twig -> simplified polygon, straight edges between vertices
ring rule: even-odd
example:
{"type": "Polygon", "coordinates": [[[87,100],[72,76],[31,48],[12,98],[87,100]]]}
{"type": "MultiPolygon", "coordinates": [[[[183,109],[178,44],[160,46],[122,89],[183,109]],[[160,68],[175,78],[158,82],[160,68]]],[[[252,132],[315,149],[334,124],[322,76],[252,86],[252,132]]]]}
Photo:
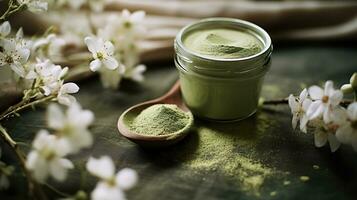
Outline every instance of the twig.
{"type": "Polygon", "coordinates": [[[29,107],[34,106],[41,103],[48,101],[54,98],[55,98],[55,96],[51,96],[53,95],[49,96],[33,101],[29,103],[25,103],[22,101],[14,106],[11,107],[6,111],[0,115],[0,121],[1,121],[16,113],[29,107]]]}
{"type": "MultiPolygon", "coordinates": [[[[263,101],[263,105],[273,105],[288,104],[288,99],[286,98],[282,99],[272,100],[265,100],[263,101]]],[[[354,102],[351,100],[344,100],[340,102],[340,105],[344,107],[346,107],[350,104],[354,102]]]]}
{"type": "Polygon", "coordinates": [[[0,18],[0,20],[1,22],[7,20],[8,17],[13,14],[25,8],[26,6],[25,4],[15,5],[14,4],[14,0],[10,0],[8,4],[8,7],[6,11],[2,15],[0,18]]]}
{"type": "Polygon", "coordinates": [[[19,148],[17,144],[11,137],[2,125],[0,123],[0,130],[1,136],[5,141],[11,148],[14,152],[16,156],[20,162],[20,165],[27,179],[29,192],[30,196],[32,196],[36,195],[38,198],[43,199],[47,199],[44,194],[43,192],[37,183],[33,178],[30,172],[27,170],[26,165],[26,161],[25,157],[23,153],[19,148]]]}
{"type": "Polygon", "coordinates": [[[263,105],[275,105],[284,104],[288,104],[288,100],[286,97],[285,99],[271,100],[265,100],[263,101],[263,105]]]}
{"type": "Polygon", "coordinates": [[[43,185],[45,186],[50,190],[63,197],[70,197],[71,195],[60,191],[54,187],[46,183],[43,185]]]}

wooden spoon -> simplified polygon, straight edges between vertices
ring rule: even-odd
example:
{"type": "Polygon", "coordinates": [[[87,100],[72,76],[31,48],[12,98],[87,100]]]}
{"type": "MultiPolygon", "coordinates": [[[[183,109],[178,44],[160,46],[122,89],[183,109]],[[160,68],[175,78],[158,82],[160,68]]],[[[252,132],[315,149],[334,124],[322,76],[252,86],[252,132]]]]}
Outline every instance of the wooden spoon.
{"type": "Polygon", "coordinates": [[[138,144],[142,146],[149,147],[162,147],[171,145],[176,143],[183,139],[189,132],[193,124],[193,116],[192,114],[183,102],[180,89],[180,84],[178,80],[170,90],[170,91],[161,97],[148,101],[141,103],[131,107],[124,112],[120,117],[118,121],[118,129],[121,135],[138,144]],[[129,129],[130,125],[135,117],[141,113],[141,111],[155,104],[174,104],[187,113],[190,117],[188,124],[182,129],[174,133],[167,134],[158,136],[150,135],[139,134],[129,129]]]}

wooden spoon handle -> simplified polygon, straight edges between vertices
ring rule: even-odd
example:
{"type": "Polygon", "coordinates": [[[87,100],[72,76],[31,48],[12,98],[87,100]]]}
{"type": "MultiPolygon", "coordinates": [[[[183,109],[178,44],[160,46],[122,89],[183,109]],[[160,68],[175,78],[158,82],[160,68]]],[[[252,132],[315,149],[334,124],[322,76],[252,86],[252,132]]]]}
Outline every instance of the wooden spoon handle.
{"type": "Polygon", "coordinates": [[[163,100],[176,99],[180,100],[181,96],[180,85],[180,83],[178,79],[173,86],[171,88],[165,95],[160,98],[163,100]]]}

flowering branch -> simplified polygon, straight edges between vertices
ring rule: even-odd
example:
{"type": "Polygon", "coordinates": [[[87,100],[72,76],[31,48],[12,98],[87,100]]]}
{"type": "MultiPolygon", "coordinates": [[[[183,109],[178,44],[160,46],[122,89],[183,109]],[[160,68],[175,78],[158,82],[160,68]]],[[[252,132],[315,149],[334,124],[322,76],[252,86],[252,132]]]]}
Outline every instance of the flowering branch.
{"type": "Polygon", "coordinates": [[[12,106],[7,110],[0,115],[0,121],[1,121],[29,107],[31,107],[48,101],[52,100],[57,97],[53,95],[45,97],[44,97],[40,99],[30,102],[27,101],[29,100],[24,100],[13,106],[12,106]]]}
{"type": "Polygon", "coordinates": [[[13,14],[24,9],[25,9],[25,4],[21,4],[19,5],[15,3],[14,4],[14,0],[9,0],[8,5],[8,7],[4,14],[0,17],[0,22],[2,22],[6,20],[7,20],[8,17],[13,14]]]}

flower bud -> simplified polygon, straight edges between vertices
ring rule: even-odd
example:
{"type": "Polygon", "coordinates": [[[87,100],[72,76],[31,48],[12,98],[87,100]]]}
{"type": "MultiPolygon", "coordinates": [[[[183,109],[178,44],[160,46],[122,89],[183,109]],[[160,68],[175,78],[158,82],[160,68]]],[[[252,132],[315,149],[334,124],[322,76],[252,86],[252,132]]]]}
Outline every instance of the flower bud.
{"type": "Polygon", "coordinates": [[[81,190],[77,192],[75,196],[75,199],[78,200],[84,200],[88,199],[88,197],[87,193],[81,190]]]}
{"type": "Polygon", "coordinates": [[[353,89],[351,85],[352,84],[344,84],[343,86],[342,84],[341,90],[344,94],[348,94],[353,93],[354,90],[353,89]]]}
{"type": "Polygon", "coordinates": [[[354,90],[357,90],[357,72],[355,72],[351,77],[350,79],[350,83],[353,89],[354,87],[354,90]]]}

